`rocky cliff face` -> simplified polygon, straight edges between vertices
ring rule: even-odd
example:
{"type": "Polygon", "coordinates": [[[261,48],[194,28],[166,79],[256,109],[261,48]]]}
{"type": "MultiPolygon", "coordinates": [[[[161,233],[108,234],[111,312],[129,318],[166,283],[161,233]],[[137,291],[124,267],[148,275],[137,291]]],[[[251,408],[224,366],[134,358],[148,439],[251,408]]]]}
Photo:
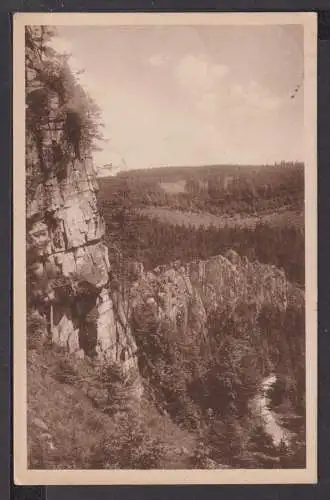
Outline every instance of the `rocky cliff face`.
{"type": "Polygon", "coordinates": [[[109,276],[110,266],[107,249],[102,240],[104,232],[104,224],[97,208],[94,179],[90,159],[82,161],[74,160],[68,165],[66,178],[59,182],[55,176],[37,187],[38,197],[32,200],[27,212],[29,270],[32,277],[32,297],[39,299],[40,306],[48,304],[51,334],[54,342],[66,348],[73,353],[83,349],[95,354],[112,362],[120,362],[127,371],[135,362],[136,347],[127,321],[118,302],[116,311],[109,293],[109,276]]]}
{"type": "Polygon", "coordinates": [[[140,324],[143,317],[151,314],[159,321],[165,320],[170,322],[176,331],[186,332],[188,327],[197,335],[207,336],[207,319],[211,313],[224,311],[229,306],[234,309],[237,304],[253,304],[257,315],[264,305],[275,305],[284,312],[291,303],[296,302],[303,304],[305,295],[287,281],[285,274],[274,266],[265,265],[258,262],[251,262],[231,250],[225,256],[219,255],[203,261],[197,261],[184,264],[176,262],[168,266],[159,266],[151,272],[145,272],[140,265],[139,275],[133,284],[130,291],[130,308],[132,317],[137,319],[140,324]]]}
{"type": "Polygon", "coordinates": [[[109,277],[110,265],[107,248],[103,242],[105,227],[104,222],[99,212],[96,195],[97,189],[96,175],[89,155],[90,145],[85,137],[91,125],[88,121],[91,105],[61,58],[56,59],[45,50],[46,31],[39,27],[26,30],[26,185],[27,293],[30,309],[38,312],[47,318],[50,334],[54,343],[81,357],[86,353],[98,357],[100,361],[119,365],[125,374],[136,369],[136,346],[127,320],[120,299],[113,300],[109,291],[109,277]]]}

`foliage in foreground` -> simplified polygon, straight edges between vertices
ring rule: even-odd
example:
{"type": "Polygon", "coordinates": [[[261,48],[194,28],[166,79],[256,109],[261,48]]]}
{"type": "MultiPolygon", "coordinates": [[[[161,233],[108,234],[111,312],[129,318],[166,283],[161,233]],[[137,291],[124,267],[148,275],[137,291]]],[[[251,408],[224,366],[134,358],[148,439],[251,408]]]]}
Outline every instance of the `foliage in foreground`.
{"type": "Polygon", "coordinates": [[[65,357],[65,353],[48,350],[41,353],[31,349],[28,354],[28,459],[29,467],[35,469],[87,469],[158,468],[164,453],[164,444],[151,432],[144,420],[143,415],[132,407],[109,415],[100,408],[92,397],[86,395],[83,388],[90,376],[87,364],[82,363],[78,371],[73,359],[65,357]],[[40,420],[44,428],[40,432],[40,420]]]}

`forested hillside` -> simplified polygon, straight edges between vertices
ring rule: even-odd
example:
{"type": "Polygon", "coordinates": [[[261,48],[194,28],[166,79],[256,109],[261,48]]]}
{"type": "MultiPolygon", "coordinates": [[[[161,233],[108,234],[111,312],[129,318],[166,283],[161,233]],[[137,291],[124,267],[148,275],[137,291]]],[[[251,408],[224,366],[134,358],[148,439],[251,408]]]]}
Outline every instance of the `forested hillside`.
{"type": "Polygon", "coordinates": [[[211,224],[194,225],[193,214],[190,218],[191,222],[187,225],[176,221],[176,217],[171,218],[170,211],[166,221],[146,215],[137,210],[136,205],[119,189],[115,191],[113,197],[109,199],[106,191],[101,187],[99,195],[100,207],[107,223],[107,241],[120,241],[123,254],[127,257],[142,261],[147,269],[179,259],[183,260],[202,259],[222,253],[231,248],[250,259],[274,265],[285,270],[288,280],[304,286],[305,263],[304,250],[304,225],[286,222],[285,215],[280,219],[280,223],[268,223],[261,218],[256,218],[256,223],[252,227],[236,224],[231,226],[224,224],[221,228],[211,224]]]}
{"type": "Polygon", "coordinates": [[[201,211],[214,214],[233,213],[260,213],[285,208],[291,210],[303,210],[304,204],[304,166],[300,163],[283,163],[278,165],[248,166],[223,165],[208,167],[172,167],[141,170],[120,173],[116,176],[102,179],[100,185],[103,198],[112,199],[114,194],[120,190],[125,198],[136,205],[145,206],[166,206],[177,209],[201,211]]]}

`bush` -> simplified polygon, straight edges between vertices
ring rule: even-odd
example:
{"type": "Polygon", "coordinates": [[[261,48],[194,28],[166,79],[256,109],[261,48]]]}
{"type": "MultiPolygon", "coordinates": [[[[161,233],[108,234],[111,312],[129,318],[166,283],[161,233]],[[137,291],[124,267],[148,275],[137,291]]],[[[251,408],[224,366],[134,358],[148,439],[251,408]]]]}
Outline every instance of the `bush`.
{"type": "Polygon", "coordinates": [[[28,309],[27,316],[27,350],[39,350],[43,348],[48,339],[47,324],[46,319],[35,311],[28,309]]]}

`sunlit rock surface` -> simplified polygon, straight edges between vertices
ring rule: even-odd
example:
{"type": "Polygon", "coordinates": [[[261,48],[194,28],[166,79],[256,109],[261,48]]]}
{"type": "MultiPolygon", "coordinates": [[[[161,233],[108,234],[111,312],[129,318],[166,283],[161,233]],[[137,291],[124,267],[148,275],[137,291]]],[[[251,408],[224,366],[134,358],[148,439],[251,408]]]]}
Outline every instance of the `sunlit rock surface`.
{"type": "Polygon", "coordinates": [[[146,310],[160,321],[165,320],[169,321],[175,329],[185,331],[189,323],[197,334],[207,335],[206,324],[208,316],[214,311],[220,312],[229,307],[235,308],[238,303],[254,304],[257,314],[263,306],[275,304],[281,310],[285,311],[290,303],[297,301],[304,303],[304,294],[292,286],[287,280],[285,273],[273,266],[241,259],[235,252],[231,251],[231,261],[226,257],[219,255],[203,261],[197,261],[186,264],[174,263],[167,266],[159,266],[151,272],[140,271],[139,275],[132,285],[130,292],[130,308],[132,314],[140,318],[142,314],[148,315],[146,310]]]}
{"type": "Polygon", "coordinates": [[[114,302],[109,291],[110,286],[109,279],[110,265],[107,248],[102,241],[105,229],[104,222],[98,210],[96,195],[97,188],[90,159],[86,157],[84,161],[74,160],[69,164],[65,178],[60,182],[55,176],[37,186],[34,197],[27,207],[27,238],[28,264],[34,286],[32,293],[38,301],[50,308],[49,319],[53,342],[65,348],[71,353],[80,352],[83,343],[89,354],[96,355],[101,359],[119,363],[128,371],[135,363],[136,346],[119,296],[114,302]]]}

